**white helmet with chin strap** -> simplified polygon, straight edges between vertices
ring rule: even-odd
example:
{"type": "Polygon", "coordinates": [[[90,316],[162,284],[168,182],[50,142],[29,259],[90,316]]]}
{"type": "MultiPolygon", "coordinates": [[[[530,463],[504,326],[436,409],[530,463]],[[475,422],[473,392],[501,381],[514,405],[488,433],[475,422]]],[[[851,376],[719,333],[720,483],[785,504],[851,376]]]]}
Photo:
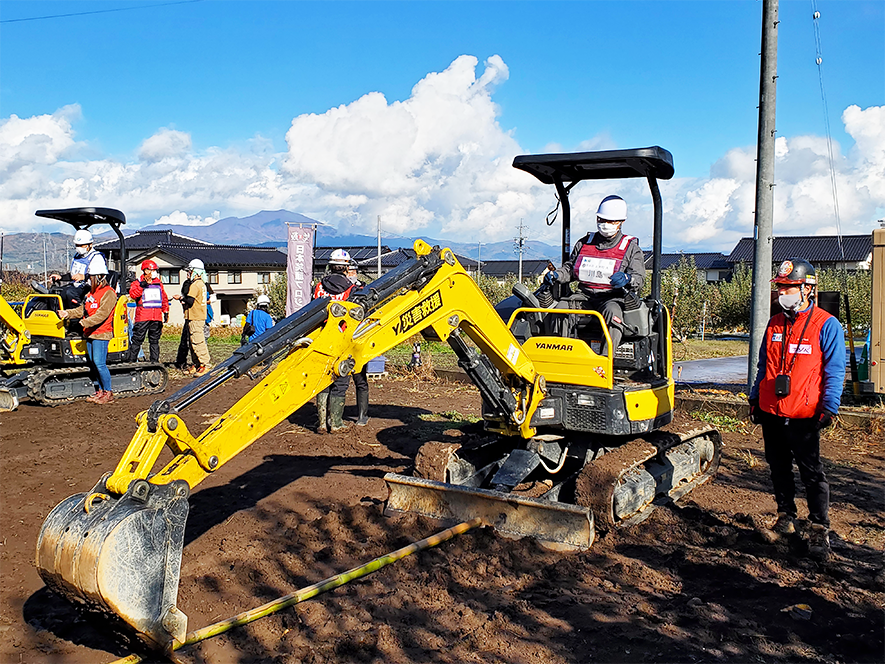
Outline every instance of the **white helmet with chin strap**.
{"type": "Polygon", "coordinates": [[[342,249],[335,249],[331,254],[329,261],[329,265],[339,265],[348,266],[351,260],[351,256],[346,250],[342,249]]]}
{"type": "Polygon", "coordinates": [[[258,296],[257,301],[257,307],[267,306],[271,305],[270,304],[270,299],[267,295],[263,294],[258,296]]]}

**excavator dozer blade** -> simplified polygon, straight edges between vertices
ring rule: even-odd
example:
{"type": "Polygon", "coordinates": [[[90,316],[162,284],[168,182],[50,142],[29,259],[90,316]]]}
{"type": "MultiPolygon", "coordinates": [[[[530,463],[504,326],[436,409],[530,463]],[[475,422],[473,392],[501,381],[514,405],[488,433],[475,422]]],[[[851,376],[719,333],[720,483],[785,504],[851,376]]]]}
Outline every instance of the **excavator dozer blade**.
{"type": "Polygon", "coordinates": [[[181,480],[165,485],[155,485],[143,480],[134,481],[122,497],[110,497],[105,490],[106,475],[91,492],[73,495],[56,506],[45,520],[38,539],[36,557],[37,568],[47,586],[71,600],[122,620],[150,645],[164,650],[175,640],[182,643],[186,635],[187,618],[176,606],[185,524],[188,513],[189,486],[181,480]]]}
{"type": "Polygon", "coordinates": [[[592,545],[595,535],[593,514],[589,508],[563,503],[519,496],[492,490],[460,486],[426,479],[388,473],[384,478],[388,488],[388,498],[384,514],[411,512],[444,521],[460,522],[478,517],[488,526],[508,537],[534,537],[546,547],[557,550],[584,550],[592,545]]]}

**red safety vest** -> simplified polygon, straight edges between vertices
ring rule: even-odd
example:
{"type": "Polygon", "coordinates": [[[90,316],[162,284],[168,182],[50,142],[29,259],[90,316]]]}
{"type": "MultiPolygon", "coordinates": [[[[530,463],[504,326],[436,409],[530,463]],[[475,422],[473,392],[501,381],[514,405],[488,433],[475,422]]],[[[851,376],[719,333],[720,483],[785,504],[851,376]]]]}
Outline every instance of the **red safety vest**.
{"type": "Polygon", "coordinates": [[[322,297],[328,297],[334,300],[343,301],[347,299],[354,287],[354,285],[352,285],[344,292],[337,294],[333,294],[329,293],[322,288],[322,282],[319,282],[316,286],[313,295],[313,300],[322,297]]]}
{"type": "Polygon", "coordinates": [[[625,235],[617,245],[608,249],[602,250],[595,245],[587,243],[582,246],[574,262],[573,273],[575,278],[584,286],[593,290],[604,291],[613,290],[609,279],[620,269],[629,244],[636,237],[625,235]]]}
{"type": "Polygon", "coordinates": [[[760,380],[759,395],[761,409],[772,414],[788,418],[815,418],[821,411],[821,402],[823,383],[823,357],[820,345],[820,338],[822,327],[831,315],[814,305],[809,311],[798,314],[792,324],[783,313],[777,314],[770,319],[765,335],[766,353],[765,376],[760,380]],[[790,374],[790,394],[782,397],[775,395],[775,379],[778,374],[790,374]]]}
{"type": "MultiPolygon", "coordinates": [[[[95,293],[91,292],[86,296],[84,303],[84,318],[94,315],[99,308],[102,298],[106,292],[114,293],[113,289],[106,285],[100,288],[95,293]]],[[[96,326],[84,329],[84,333],[89,337],[98,334],[113,332],[113,322],[114,316],[112,311],[105,321],[96,326]]]]}

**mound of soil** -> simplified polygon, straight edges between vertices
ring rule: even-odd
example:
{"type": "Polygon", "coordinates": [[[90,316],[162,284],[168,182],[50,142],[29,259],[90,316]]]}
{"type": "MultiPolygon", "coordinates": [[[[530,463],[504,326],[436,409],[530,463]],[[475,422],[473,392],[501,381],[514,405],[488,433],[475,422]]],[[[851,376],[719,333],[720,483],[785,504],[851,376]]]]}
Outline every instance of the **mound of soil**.
{"type": "MultiPolygon", "coordinates": [[[[750,426],[722,433],[725,444],[719,475],[677,505],[659,506],[643,524],[600,533],[590,551],[568,554],[550,552],[531,540],[512,541],[480,528],[287,610],[177,653],[184,662],[683,662],[724,660],[738,662],[881,662],[884,655],[885,441],[879,436],[842,430],[827,434],[822,443],[832,492],[833,558],[825,564],[808,559],[804,521],[796,535],[774,545],[764,543],[759,531],[774,512],[759,430],[750,426]]],[[[178,601],[194,630],[356,566],[440,530],[440,524],[411,515],[383,517],[384,473],[410,470],[419,446],[428,440],[456,446],[469,419],[479,417],[479,394],[470,386],[389,378],[371,383],[370,424],[333,435],[314,433],[315,408],[308,404],[193,490],[186,534],[178,601]]],[[[0,661],[107,662],[132,651],[103,620],[84,615],[45,588],[34,567],[34,546],[48,510],[69,495],[90,489],[102,474],[113,469],[135,430],[134,416],[153,401],[148,397],[123,400],[109,407],[74,404],[51,409],[23,404],[17,412],[0,414],[2,446],[0,540],[0,661]]],[[[247,378],[230,382],[189,409],[184,415],[190,429],[199,433],[251,386],[247,378]]],[[[697,428],[698,424],[680,414],[670,430],[697,428]]],[[[352,393],[345,415],[356,415],[352,393]]]]}

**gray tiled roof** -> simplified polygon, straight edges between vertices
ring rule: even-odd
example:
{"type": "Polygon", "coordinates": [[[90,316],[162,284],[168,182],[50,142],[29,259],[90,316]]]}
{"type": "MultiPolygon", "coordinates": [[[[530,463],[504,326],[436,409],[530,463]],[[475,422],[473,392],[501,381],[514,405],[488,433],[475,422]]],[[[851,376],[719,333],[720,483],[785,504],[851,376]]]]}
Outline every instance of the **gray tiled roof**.
{"type": "MultiPolygon", "coordinates": [[[[872,249],[872,234],[842,236],[842,252],[840,250],[837,236],[783,236],[773,238],[772,259],[775,263],[795,257],[800,257],[812,263],[819,261],[839,262],[843,261],[866,261],[872,249]]],[[[754,238],[742,238],[726,259],[729,263],[752,262],[754,251],[754,238]]]]}
{"type": "MultiPolygon", "coordinates": [[[[491,276],[502,277],[510,274],[515,275],[519,274],[519,260],[491,260],[482,262],[482,273],[491,276]]],[[[522,265],[522,272],[524,277],[538,276],[544,272],[548,262],[547,260],[541,260],[534,259],[530,260],[523,260],[522,265]]]]}
{"type": "MultiPolygon", "coordinates": [[[[206,246],[211,244],[199,240],[175,233],[170,230],[140,230],[128,236],[124,236],[126,244],[127,252],[140,251],[151,249],[162,243],[172,243],[180,245],[189,245],[206,246]]],[[[112,251],[119,248],[119,239],[114,237],[95,244],[95,248],[101,251],[112,251]]]]}
{"type": "MultiPolygon", "coordinates": [[[[677,265],[683,256],[687,259],[694,258],[695,267],[698,269],[718,269],[727,270],[731,268],[731,264],[727,262],[725,254],[717,252],[700,252],[696,253],[683,252],[679,253],[662,253],[661,260],[662,269],[666,269],[673,266],[677,265]]],[[[646,269],[652,269],[653,251],[644,251],[646,269]]]]}
{"type": "Polygon", "coordinates": [[[160,243],[156,249],[180,260],[184,265],[194,259],[202,260],[207,270],[213,270],[233,268],[261,268],[286,269],[287,255],[273,247],[258,247],[231,245],[189,245],[160,243]]]}

